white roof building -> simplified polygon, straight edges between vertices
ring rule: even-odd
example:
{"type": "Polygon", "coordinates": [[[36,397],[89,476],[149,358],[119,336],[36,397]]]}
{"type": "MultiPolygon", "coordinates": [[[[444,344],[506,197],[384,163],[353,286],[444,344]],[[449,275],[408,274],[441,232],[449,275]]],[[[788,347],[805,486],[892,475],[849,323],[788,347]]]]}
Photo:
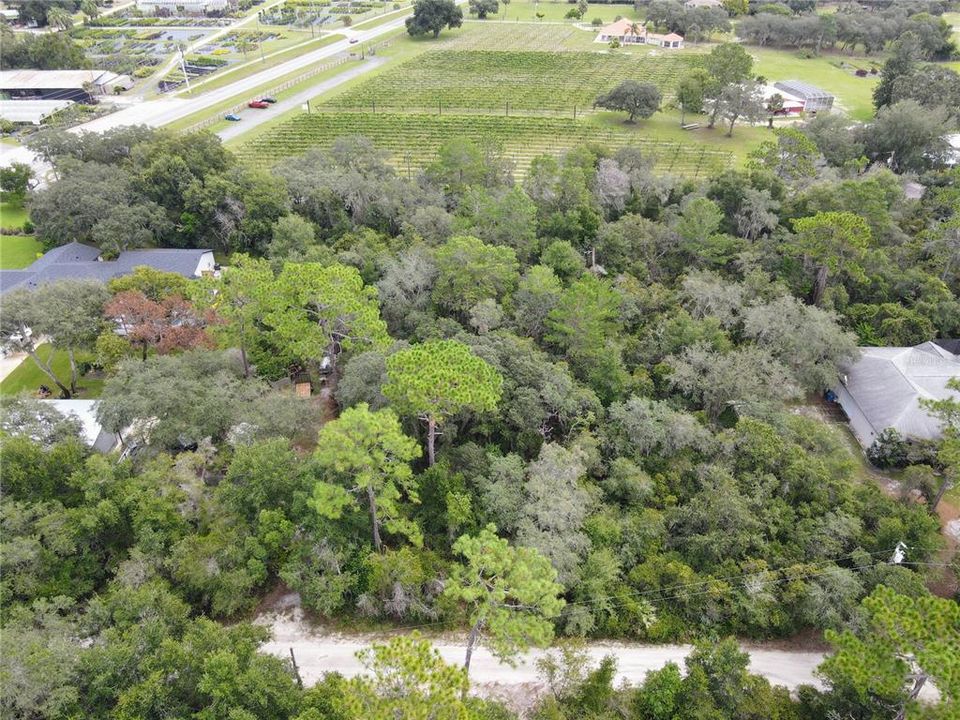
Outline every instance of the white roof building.
{"type": "Polygon", "coordinates": [[[884,429],[893,428],[905,438],[924,439],[937,439],[942,433],[941,423],[919,404],[921,399],[937,400],[960,396],[946,386],[951,378],[960,378],[960,356],[934,342],[926,342],[914,347],[862,347],[860,359],[845,369],[835,390],[839,402],[848,417],[853,431],[863,447],[870,447],[884,429]]]}
{"type": "Polygon", "coordinates": [[[229,0],[137,0],[137,8],[143,12],[150,13],[155,13],[159,10],[169,11],[173,15],[179,15],[183,14],[196,15],[225,11],[231,7],[229,0]]]}
{"type": "Polygon", "coordinates": [[[76,99],[69,91],[87,92],[88,87],[93,91],[88,94],[113,94],[115,88],[130,89],[134,84],[131,77],[104,70],[53,70],[19,69],[17,70],[0,70],[0,91],[14,96],[23,96],[34,100],[33,96],[50,100],[76,99]]]}
{"type": "Polygon", "coordinates": [[[27,125],[40,125],[44,120],[73,105],[73,100],[0,100],[0,118],[15,123],[21,123],[27,125]]]}

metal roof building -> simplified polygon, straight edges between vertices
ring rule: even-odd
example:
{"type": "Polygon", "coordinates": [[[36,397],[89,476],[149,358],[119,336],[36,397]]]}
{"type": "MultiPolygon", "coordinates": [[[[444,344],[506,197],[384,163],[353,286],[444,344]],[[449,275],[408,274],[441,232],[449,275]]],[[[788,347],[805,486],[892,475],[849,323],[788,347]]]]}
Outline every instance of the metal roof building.
{"type": "Polygon", "coordinates": [[[920,399],[938,400],[958,395],[947,387],[947,382],[952,378],[960,377],[960,356],[950,351],[948,343],[927,342],[913,347],[863,347],[860,359],[845,369],[835,390],[839,402],[850,420],[851,427],[863,447],[870,448],[879,433],[888,428],[895,428],[904,438],[937,439],[942,433],[941,424],[920,405],[920,399]]]}
{"type": "Polygon", "coordinates": [[[0,271],[0,294],[21,286],[32,289],[44,283],[65,279],[90,279],[106,282],[113,278],[131,273],[137,266],[147,266],[166,272],[174,272],[190,279],[215,270],[215,263],[212,250],[206,249],[148,249],[124,251],[114,260],[100,260],[100,249],[74,242],[55,248],[48,252],[25,269],[0,271]]]}
{"type": "Polygon", "coordinates": [[[0,105],[0,117],[13,123],[39,125],[51,116],[73,104],[73,100],[1,100],[0,105]]]}
{"type": "Polygon", "coordinates": [[[129,76],[103,70],[52,70],[20,69],[0,71],[0,92],[13,98],[21,97],[32,99],[55,100],[71,100],[79,102],[89,102],[99,95],[112,94],[116,86],[128,90],[134,83],[129,76]]]}
{"type": "Polygon", "coordinates": [[[773,86],[805,101],[804,112],[814,112],[831,109],[834,103],[835,97],[826,91],[804,82],[797,80],[776,81],[773,86]]]}

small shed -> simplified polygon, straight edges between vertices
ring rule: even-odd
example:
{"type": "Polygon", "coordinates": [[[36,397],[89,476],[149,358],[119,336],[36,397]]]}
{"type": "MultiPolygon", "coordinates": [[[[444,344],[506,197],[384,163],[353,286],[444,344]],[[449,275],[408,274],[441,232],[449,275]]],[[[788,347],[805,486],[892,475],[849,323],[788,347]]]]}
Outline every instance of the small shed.
{"type": "Polygon", "coordinates": [[[804,101],[804,111],[808,113],[814,113],[832,109],[835,97],[826,91],[804,82],[797,80],[775,81],[774,87],[804,101]]]}

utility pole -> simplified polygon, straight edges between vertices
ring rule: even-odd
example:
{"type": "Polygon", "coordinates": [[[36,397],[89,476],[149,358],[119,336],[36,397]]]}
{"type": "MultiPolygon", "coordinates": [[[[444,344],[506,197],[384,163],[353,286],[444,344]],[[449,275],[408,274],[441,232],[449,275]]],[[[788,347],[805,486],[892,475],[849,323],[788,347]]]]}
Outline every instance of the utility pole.
{"type": "Polygon", "coordinates": [[[260,19],[260,15],[258,12],[257,17],[257,36],[258,46],[260,51],[262,63],[265,63],[264,53],[263,51],[261,33],[260,19]]]}
{"type": "Polygon", "coordinates": [[[179,45],[180,61],[181,70],[183,74],[186,84],[188,93],[191,91],[189,77],[186,70],[183,49],[182,45],[179,45]]]}

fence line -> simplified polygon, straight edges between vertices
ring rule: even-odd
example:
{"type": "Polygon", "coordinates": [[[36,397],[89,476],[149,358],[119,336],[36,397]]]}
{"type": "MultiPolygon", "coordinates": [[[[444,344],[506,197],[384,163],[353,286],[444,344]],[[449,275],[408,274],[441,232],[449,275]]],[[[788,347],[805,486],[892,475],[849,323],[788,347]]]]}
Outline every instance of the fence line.
{"type": "Polygon", "coordinates": [[[337,55],[335,60],[316,66],[305,72],[279,85],[270,88],[226,110],[220,112],[188,127],[185,132],[195,132],[220,122],[224,115],[238,112],[246,107],[248,103],[266,96],[275,95],[317,75],[339,66],[356,58],[356,54],[344,54],[337,55]]]}

